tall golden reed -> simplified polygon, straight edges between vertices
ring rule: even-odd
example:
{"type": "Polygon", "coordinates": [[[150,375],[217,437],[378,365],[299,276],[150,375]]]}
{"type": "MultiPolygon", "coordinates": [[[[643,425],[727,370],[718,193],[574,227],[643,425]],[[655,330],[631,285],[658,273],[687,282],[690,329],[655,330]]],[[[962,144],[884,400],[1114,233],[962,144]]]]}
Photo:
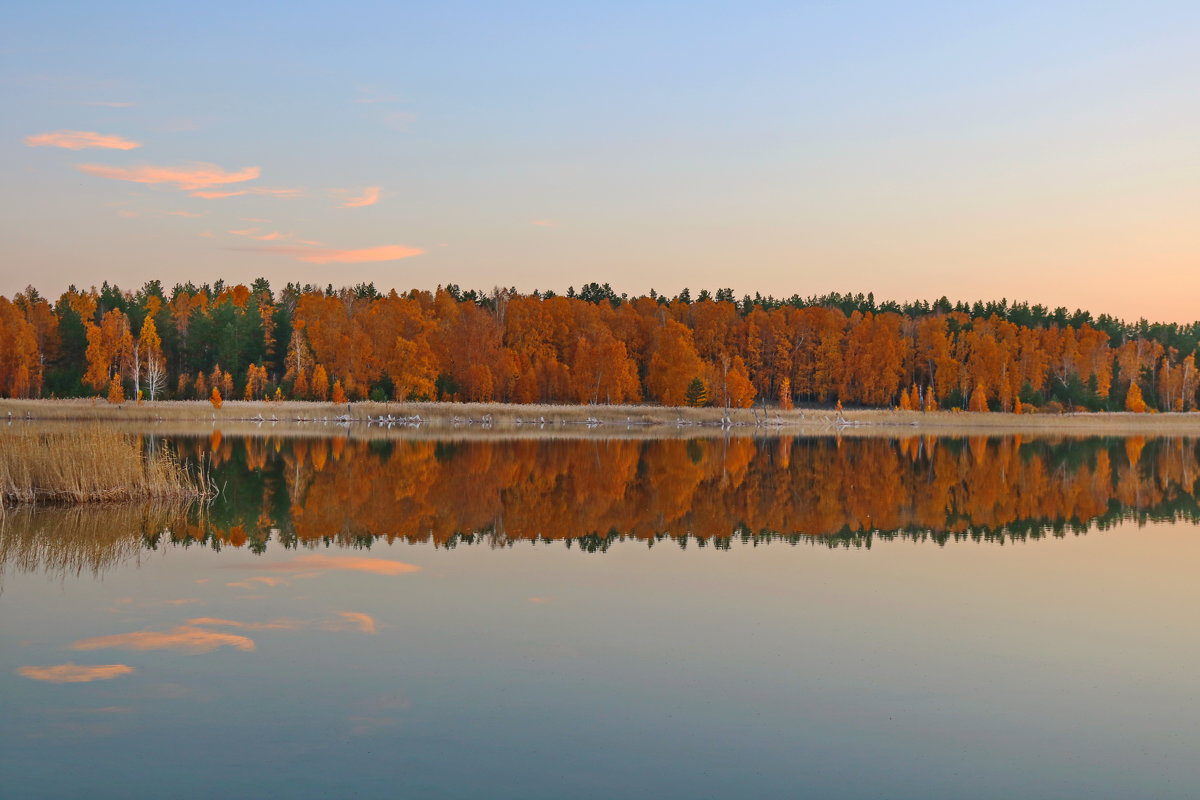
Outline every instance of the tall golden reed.
{"type": "Polygon", "coordinates": [[[191,472],[166,449],[146,454],[136,435],[91,426],[66,430],[32,430],[23,428],[0,430],[0,505],[97,503],[155,499],[187,499],[201,497],[209,493],[204,474],[191,472]]]}

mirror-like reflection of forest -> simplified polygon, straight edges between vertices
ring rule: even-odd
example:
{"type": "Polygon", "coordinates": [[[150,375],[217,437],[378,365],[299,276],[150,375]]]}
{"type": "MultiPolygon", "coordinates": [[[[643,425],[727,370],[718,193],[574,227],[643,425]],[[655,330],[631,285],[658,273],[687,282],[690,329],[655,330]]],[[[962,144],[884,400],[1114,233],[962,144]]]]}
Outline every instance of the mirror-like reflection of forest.
{"type": "Polygon", "coordinates": [[[0,561],[23,568],[98,571],[142,548],[155,549],[168,544],[250,548],[333,545],[369,548],[379,538],[452,547],[466,542],[503,546],[517,541],[560,540],[596,552],[621,539],[728,547],[735,540],[817,541],[835,546],[869,546],[874,538],[1006,541],[1082,532],[1126,519],[1199,519],[1200,447],[1195,439],[1157,438],[808,438],[653,440],[371,441],[349,438],[224,437],[216,431],[210,437],[148,442],[148,446],[176,448],[186,459],[206,458],[222,495],[205,507],[8,512],[0,534],[0,561]]]}

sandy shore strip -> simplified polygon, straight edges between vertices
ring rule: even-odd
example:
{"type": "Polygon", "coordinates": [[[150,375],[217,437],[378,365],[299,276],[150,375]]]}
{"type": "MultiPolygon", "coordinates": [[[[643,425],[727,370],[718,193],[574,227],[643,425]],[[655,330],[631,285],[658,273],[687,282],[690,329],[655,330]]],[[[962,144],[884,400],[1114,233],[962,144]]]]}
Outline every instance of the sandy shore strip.
{"type": "Polygon", "coordinates": [[[0,399],[0,422],[21,420],[71,422],[98,421],[147,425],[163,431],[178,426],[196,430],[196,423],[254,431],[267,427],[283,431],[359,429],[382,433],[462,434],[552,436],[604,435],[666,436],[670,435],[876,433],[894,436],[915,434],[976,435],[1026,433],[1052,435],[1155,435],[1200,436],[1200,412],[1145,414],[1118,412],[1025,415],[947,411],[929,413],[880,409],[733,409],[676,407],[595,405],[524,405],[493,403],[385,403],[363,402],[340,404],[291,401],[226,401],[219,410],[206,401],[167,401],[113,404],[91,399],[51,400],[0,399]]]}

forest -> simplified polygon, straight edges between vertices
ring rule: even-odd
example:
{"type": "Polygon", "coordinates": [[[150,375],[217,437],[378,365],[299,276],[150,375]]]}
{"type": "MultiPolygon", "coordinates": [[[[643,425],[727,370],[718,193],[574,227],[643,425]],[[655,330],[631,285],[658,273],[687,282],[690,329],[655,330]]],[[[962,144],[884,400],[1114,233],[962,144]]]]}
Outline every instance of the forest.
{"type": "Polygon", "coordinates": [[[290,284],[277,292],[262,278],[250,285],[180,284],[168,291],[156,280],[132,292],[107,283],[84,291],[72,286],[53,303],[32,287],[0,302],[0,397],[99,397],[114,403],[145,400],[260,400],[375,401],[442,400],[535,403],[706,405],[724,407],[822,405],[1016,412],[1104,411],[1189,411],[1197,408],[1200,379],[1195,364],[1200,324],[1151,324],[1021,303],[877,302],[872,295],[836,294],[780,299],[758,295],[736,299],[732,290],[630,297],[596,282],[566,293],[462,290],[452,283],[432,291],[380,292],[372,283],[340,288],[290,284]]]}

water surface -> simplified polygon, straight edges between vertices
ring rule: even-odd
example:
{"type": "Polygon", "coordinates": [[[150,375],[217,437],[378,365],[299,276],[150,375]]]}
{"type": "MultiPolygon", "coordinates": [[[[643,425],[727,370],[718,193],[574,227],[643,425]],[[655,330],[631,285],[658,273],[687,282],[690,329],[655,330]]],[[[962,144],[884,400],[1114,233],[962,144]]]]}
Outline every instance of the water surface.
{"type": "Polygon", "coordinates": [[[729,439],[650,441],[370,441],[347,437],[299,439],[211,437],[146,443],[211,457],[223,494],[206,510],[153,507],[7,514],[0,530],[0,699],[0,774],[15,797],[174,797],[615,797],[1195,797],[1200,791],[1200,706],[1194,676],[1199,450],[1187,439],[729,439]]]}

